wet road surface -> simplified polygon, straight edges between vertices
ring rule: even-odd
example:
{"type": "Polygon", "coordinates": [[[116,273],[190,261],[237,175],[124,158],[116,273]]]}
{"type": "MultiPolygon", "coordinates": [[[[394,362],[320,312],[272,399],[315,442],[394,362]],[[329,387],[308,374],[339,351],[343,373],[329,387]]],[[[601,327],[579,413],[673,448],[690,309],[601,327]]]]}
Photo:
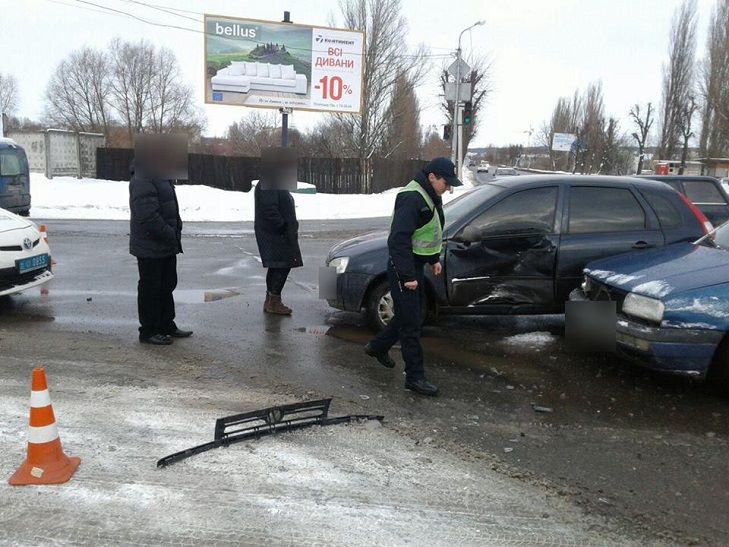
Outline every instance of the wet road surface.
{"type": "MultiPolygon", "coordinates": [[[[305,268],[294,270],[284,293],[284,301],[295,310],[292,318],[267,317],[260,313],[266,287],[251,224],[187,224],[178,269],[180,282],[176,293],[178,325],[196,330],[194,338],[175,342],[176,353],[186,346],[210,359],[210,376],[227,382],[229,375],[221,363],[238,363],[239,373],[251,386],[271,387],[291,397],[282,402],[330,395],[344,412],[384,413],[391,427],[416,441],[453,450],[492,469],[544,488],[649,540],[685,543],[729,543],[729,530],[723,508],[729,506],[728,403],[700,383],[649,373],[604,354],[588,355],[569,353],[562,338],[562,316],[522,317],[446,317],[423,333],[429,377],[442,388],[442,396],[432,401],[403,391],[402,367],[387,371],[362,353],[361,346],[371,336],[359,314],[337,312],[317,298],[317,274],[329,247],[344,237],[386,227],[387,219],[341,222],[303,222],[301,242],[305,268]]],[[[47,330],[116,336],[136,344],[136,262],[127,252],[127,224],[123,222],[95,222],[49,221],[50,241],[57,262],[56,277],[44,295],[37,290],[12,298],[0,299],[0,344],[3,329],[27,328],[29,340],[47,330]]],[[[150,348],[156,356],[166,348],[150,348]]],[[[74,351],[84,351],[77,341],[74,351]]]]}

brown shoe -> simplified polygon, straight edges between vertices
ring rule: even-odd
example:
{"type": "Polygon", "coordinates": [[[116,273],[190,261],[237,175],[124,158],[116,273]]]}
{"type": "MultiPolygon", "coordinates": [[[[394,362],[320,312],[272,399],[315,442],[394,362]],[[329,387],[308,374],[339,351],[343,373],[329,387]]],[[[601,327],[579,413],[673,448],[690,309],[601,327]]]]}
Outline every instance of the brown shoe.
{"type": "Polygon", "coordinates": [[[282,303],[280,295],[275,295],[267,293],[266,301],[264,304],[264,312],[266,313],[280,315],[291,315],[293,311],[282,303]]]}

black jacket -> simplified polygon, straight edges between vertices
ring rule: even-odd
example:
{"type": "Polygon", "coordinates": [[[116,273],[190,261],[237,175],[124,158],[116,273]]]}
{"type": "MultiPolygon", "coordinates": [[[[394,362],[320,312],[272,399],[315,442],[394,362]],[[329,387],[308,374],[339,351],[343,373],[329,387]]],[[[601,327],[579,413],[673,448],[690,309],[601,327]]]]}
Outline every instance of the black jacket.
{"type": "Polygon", "coordinates": [[[296,218],[295,204],[294,199],[287,190],[261,190],[259,182],[254,191],[255,205],[255,217],[254,228],[260,256],[264,267],[269,268],[294,268],[304,266],[298,242],[298,222],[296,218]]]}
{"type": "Polygon", "coordinates": [[[130,195],[130,254],[140,258],[163,258],[175,255],[182,252],[181,238],[182,222],[179,213],[179,207],[174,186],[171,181],[148,176],[139,166],[132,166],[132,175],[129,187],[130,195]]]}
{"type": "MultiPolygon", "coordinates": [[[[393,217],[388,243],[389,256],[402,283],[415,280],[415,267],[422,268],[425,263],[435,264],[441,259],[439,254],[422,257],[412,253],[412,237],[414,232],[429,222],[433,218],[433,214],[422,196],[416,192],[399,193],[396,199],[393,217]]],[[[425,173],[421,171],[414,178],[428,193],[435,205],[435,209],[441,220],[441,225],[445,224],[441,197],[436,194],[425,173]]]]}

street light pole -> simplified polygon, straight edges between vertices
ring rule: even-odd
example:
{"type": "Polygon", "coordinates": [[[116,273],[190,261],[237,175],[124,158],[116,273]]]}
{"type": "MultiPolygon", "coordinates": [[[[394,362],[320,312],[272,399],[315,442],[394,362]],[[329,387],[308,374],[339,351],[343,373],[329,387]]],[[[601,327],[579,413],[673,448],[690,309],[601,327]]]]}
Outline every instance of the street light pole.
{"type": "Polygon", "coordinates": [[[457,52],[456,53],[456,81],[453,120],[454,127],[457,131],[456,135],[452,135],[452,147],[451,160],[457,167],[459,179],[462,176],[462,169],[461,160],[463,153],[461,149],[462,145],[462,131],[461,108],[460,92],[461,74],[461,41],[464,33],[473,28],[484,24],[485,20],[480,20],[463,30],[459,35],[457,52]]]}

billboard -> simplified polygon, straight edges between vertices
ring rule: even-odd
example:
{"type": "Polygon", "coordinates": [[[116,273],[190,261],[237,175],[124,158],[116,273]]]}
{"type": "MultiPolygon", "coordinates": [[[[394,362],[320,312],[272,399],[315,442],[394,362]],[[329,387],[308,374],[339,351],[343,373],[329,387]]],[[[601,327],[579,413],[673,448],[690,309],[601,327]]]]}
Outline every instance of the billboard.
{"type": "Polygon", "coordinates": [[[283,107],[304,110],[349,113],[359,113],[361,109],[364,62],[364,32],[205,14],[205,103],[279,109],[283,107]]]}
{"type": "Polygon", "coordinates": [[[577,139],[576,135],[572,134],[560,133],[554,133],[552,144],[552,151],[571,151],[573,144],[577,139]]]}

